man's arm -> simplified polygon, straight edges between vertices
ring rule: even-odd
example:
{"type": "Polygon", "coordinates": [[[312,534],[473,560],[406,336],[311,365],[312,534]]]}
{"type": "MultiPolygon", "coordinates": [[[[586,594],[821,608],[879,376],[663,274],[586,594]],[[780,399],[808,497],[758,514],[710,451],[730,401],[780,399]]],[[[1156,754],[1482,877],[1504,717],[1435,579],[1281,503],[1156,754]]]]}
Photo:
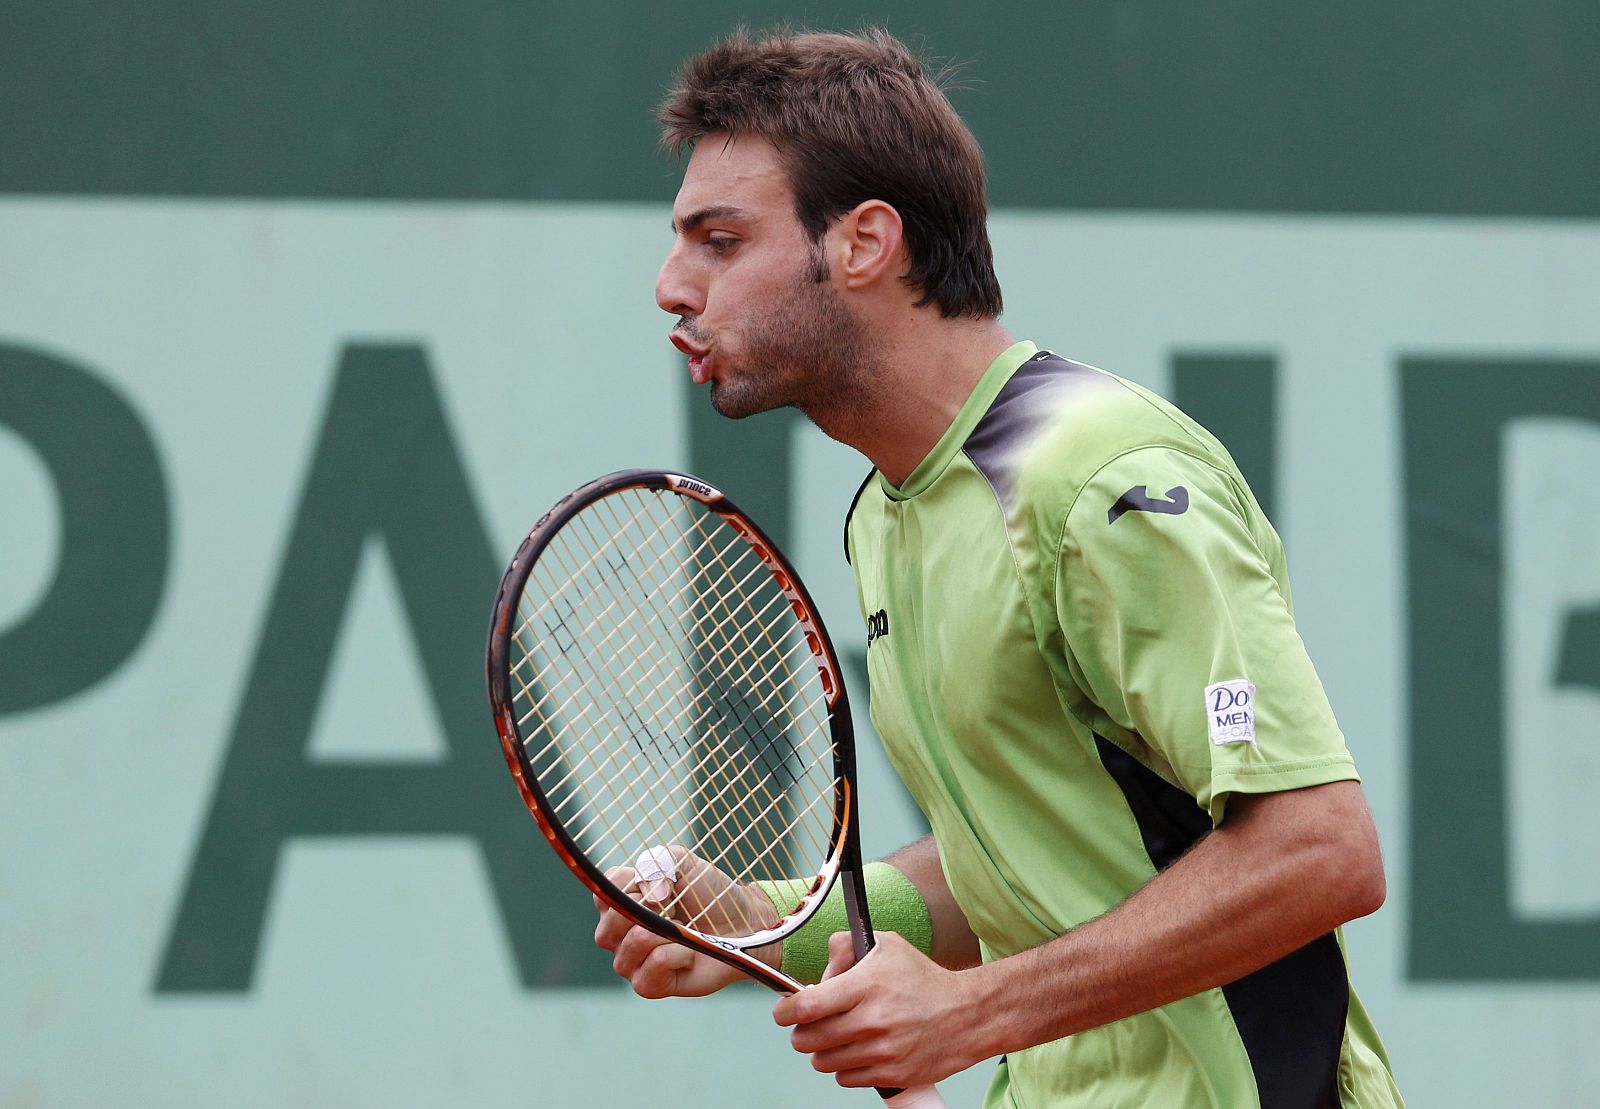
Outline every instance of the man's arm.
{"type": "Polygon", "coordinates": [[[914,885],[926,904],[932,925],[932,960],[943,967],[954,970],[975,966],[982,960],[977,938],[948,887],[933,837],[929,834],[887,856],[884,860],[903,873],[914,885]]]}
{"type": "Polygon", "coordinates": [[[908,1086],[937,1081],[984,1058],[1059,1039],[1235,980],[1382,904],[1385,886],[1377,838],[1358,784],[1346,781],[1279,793],[1232,796],[1226,820],[1180,859],[1111,912],[1027,952],[963,971],[945,971],[895,936],[887,936],[869,959],[843,974],[851,959],[848,942],[834,941],[829,981],[778,1002],[773,1014],[780,1025],[795,1026],[792,1043],[844,1086],[908,1086]]]}
{"type": "MultiPolygon", "coordinates": [[[[613,954],[613,968],[641,997],[704,996],[745,978],[742,972],[632,924],[596,896],[594,901],[599,917],[594,939],[597,945],[613,954]]],[[[912,882],[928,908],[933,934],[932,958],[952,970],[975,966],[981,958],[976,938],[948,888],[934,842],[930,834],[885,858],[912,882]]],[[[782,962],[781,945],[759,949],[754,953],[775,968],[782,962]]],[[[624,887],[632,876],[631,868],[621,868],[609,876],[624,887]]]]}

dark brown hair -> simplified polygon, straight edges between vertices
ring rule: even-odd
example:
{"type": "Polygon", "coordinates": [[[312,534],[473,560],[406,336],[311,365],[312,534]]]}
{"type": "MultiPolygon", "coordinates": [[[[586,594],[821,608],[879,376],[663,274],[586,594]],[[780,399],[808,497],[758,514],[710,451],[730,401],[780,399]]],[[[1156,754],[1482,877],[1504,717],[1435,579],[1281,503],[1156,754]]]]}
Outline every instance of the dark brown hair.
{"type": "Polygon", "coordinates": [[[910,268],[903,278],[923,293],[918,306],[935,303],[945,317],[994,318],[1003,304],[986,229],[985,171],[980,147],[920,58],[886,31],[874,29],[855,34],[794,32],[782,27],[754,39],[743,28],[686,63],[658,113],[665,145],[678,154],[710,133],[759,134],[776,145],[787,171],[799,222],[815,243],[833,220],[869,198],[889,203],[901,216],[910,268]]]}

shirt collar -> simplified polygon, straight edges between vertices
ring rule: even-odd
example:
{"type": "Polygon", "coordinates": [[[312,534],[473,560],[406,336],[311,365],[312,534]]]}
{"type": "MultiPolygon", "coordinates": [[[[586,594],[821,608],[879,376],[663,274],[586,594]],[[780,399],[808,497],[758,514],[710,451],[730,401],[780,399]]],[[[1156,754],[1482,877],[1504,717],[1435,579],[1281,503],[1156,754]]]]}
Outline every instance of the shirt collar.
{"type": "Polygon", "coordinates": [[[1011,376],[1026,362],[1039,352],[1036,345],[1028,341],[1019,341],[1000,353],[988,367],[969,395],[949,427],[899,488],[894,487],[880,471],[875,475],[883,494],[894,500],[902,500],[917,496],[935,482],[967,440],[972,431],[1011,376]]]}

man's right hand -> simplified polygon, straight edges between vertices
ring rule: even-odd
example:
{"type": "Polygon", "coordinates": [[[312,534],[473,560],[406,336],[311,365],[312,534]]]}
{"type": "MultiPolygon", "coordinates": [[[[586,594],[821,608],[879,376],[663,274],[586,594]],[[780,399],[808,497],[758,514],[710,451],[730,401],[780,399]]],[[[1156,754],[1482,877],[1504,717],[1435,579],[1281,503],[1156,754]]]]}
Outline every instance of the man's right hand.
{"type": "MultiPolygon", "coordinates": [[[[727,964],[636,926],[595,896],[594,901],[600,916],[595,935],[596,945],[613,953],[613,970],[628,981],[637,995],[648,998],[709,995],[746,976],[727,964]]],[[[648,900],[640,895],[638,876],[632,867],[616,867],[606,873],[609,881],[653,909],[659,903],[670,918],[686,918],[686,922],[701,932],[743,934],[777,924],[777,913],[762,892],[751,887],[728,889],[732,884],[726,875],[684,848],[668,848],[677,864],[671,892],[648,900]],[[732,912],[705,911],[713,903],[730,907],[732,912]],[[737,926],[725,917],[737,916],[737,926]]],[[[751,953],[775,968],[781,964],[782,942],[755,950],[751,953]]]]}

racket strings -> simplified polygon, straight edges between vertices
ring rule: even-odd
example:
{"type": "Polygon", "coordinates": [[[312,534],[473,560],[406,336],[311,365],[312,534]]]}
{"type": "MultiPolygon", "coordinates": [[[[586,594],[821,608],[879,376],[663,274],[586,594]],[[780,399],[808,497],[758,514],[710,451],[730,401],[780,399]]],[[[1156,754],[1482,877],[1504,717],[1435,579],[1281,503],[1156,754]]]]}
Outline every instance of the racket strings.
{"type": "MultiPolygon", "coordinates": [[[[702,785],[702,794],[708,789],[715,789],[711,799],[721,800],[735,788],[749,789],[753,786],[760,790],[760,781],[750,781],[753,772],[751,767],[741,767],[736,775],[728,775],[720,786],[714,783],[709,786],[702,785]]],[[[702,712],[701,717],[705,717],[714,711],[723,717],[738,717],[740,711],[747,717],[752,717],[749,704],[722,698],[722,701],[712,701],[712,704],[707,704],[706,711],[702,712]]],[[[687,915],[686,922],[703,927],[710,931],[718,930],[709,926],[709,918],[723,910],[714,903],[705,906],[699,914],[687,915]]],[[[725,833],[722,828],[722,820],[707,827],[702,826],[694,844],[703,855],[709,853],[704,846],[704,841],[709,837],[722,837],[725,833]]],[[[743,849],[748,837],[740,837],[724,844],[730,849],[726,858],[738,858],[741,863],[749,863],[749,859],[740,857],[747,854],[743,849]]],[[[774,803],[769,803],[760,810],[750,810],[743,814],[750,819],[771,819],[778,809],[774,803]]],[[[709,799],[703,795],[698,803],[699,810],[703,811],[710,807],[709,799]]],[[[682,903],[681,897],[663,911],[674,912],[682,903]]],[[[749,930],[750,922],[739,922],[735,930],[749,930]]],[[[719,750],[726,746],[726,735],[723,735],[717,745],[719,750]]],[[[770,751],[757,751],[765,759],[770,755],[770,751]]],[[[770,737],[763,746],[769,749],[773,744],[770,737]]],[[[678,805],[676,812],[681,814],[686,805],[678,805]]],[[[724,653],[719,650],[714,652],[719,659],[724,653]]],[[[765,767],[771,770],[771,762],[765,767]]],[[[750,674],[741,675],[747,679],[750,674]]],[[[770,695],[763,702],[770,701],[770,695]]],[[[719,730],[725,733],[726,727],[719,730]]],[[[614,832],[614,823],[611,827],[614,832]]],[[[727,925],[723,925],[724,931],[727,925]]],[[[683,763],[681,758],[678,762],[683,763]]]]}
{"type": "MultiPolygon", "coordinates": [[[[551,626],[541,616],[546,609],[564,601],[571,605],[565,594],[574,588],[580,576],[591,567],[598,556],[591,556],[584,564],[568,572],[566,580],[554,586],[547,601],[536,609],[528,612],[518,611],[523,618],[517,634],[523,634],[536,618],[549,630],[551,626]]],[[[613,616],[630,599],[619,591],[605,609],[591,615],[589,626],[591,627],[613,616]]],[[[621,634],[629,629],[628,621],[614,620],[612,631],[592,647],[598,649],[607,646],[612,635],[621,634]]],[[[525,664],[532,670],[535,666],[533,654],[525,654],[512,669],[514,673],[525,664]]],[[[688,587],[687,581],[669,603],[675,602],[688,587]]],[[[758,561],[751,570],[752,574],[761,570],[758,561]]],[[[619,649],[630,645],[625,642],[615,646],[619,649]]],[[[632,637],[636,639],[640,633],[635,629],[632,637]]],[[[539,706],[535,703],[530,712],[539,706]]]]}
{"type": "MultiPolygon", "coordinates": [[[[518,722],[523,726],[536,713],[541,711],[559,695],[572,695],[564,681],[554,684],[543,682],[547,689],[545,696],[537,696],[531,686],[543,679],[554,668],[538,671],[533,650],[525,650],[520,660],[511,668],[514,677],[525,693],[530,706],[518,722]],[[521,672],[525,665],[533,673],[534,683],[524,679],[521,672]]],[[[564,591],[572,589],[581,574],[599,560],[600,554],[596,552],[577,568],[567,572],[566,580],[558,584],[547,602],[532,612],[519,610],[523,620],[516,633],[519,638],[524,637],[539,614],[564,600],[564,591]]],[[[637,631],[628,639],[618,644],[609,643],[613,635],[629,626],[625,620],[616,619],[612,630],[590,649],[584,652],[585,658],[602,648],[615,651],[620,655],[640,637],[637,631]]],[[[617,610],[630,598],[619,590],[611,603],[601,610],[590,614],[587,631],[606,619],[614,617],[617,610]]],[[[661,666],[663,677],[656,683],[656,690],[673,678],[669,667],[661,666]]],[[[546,751],[561,741],[562,737],[558,731],[546,747],[546,751]]],[[[688,586],[686,582],[668,602],[674,604],[688,586]]],[[[616,693],[615,687],[622,677],[607,683],[607,692],[616,693]]],[[[647,543],[663,529],[664,524],[657,527],[651,535],[644,537],[647,543]]],[[[568,674],[576,680],[577,671],[574,667],[568,674]]],[[[751,573],[759,572],[761,566],[756,562],[751,573]]],[[[543,561],[559,563],[559,558],[547,558],[543,561]]],[[[536,759],[546,752],[542,751],[532,757],[536,759]]],[[[541,619],[548,629],[549,623],[541,619]]],[[[571,654],[569,649],[562,654],[571,654]]]]}
{"type": "MultiPolygon", "coordinates": [[[[707,753],[713,755],[724,755],[728,753],[727,745],[730,736],[725,733],[707,753]]],[[[684,761],[697,753],[695,749],[686,747],[669,769],[679,769],[684,761]]],[[[618,774],[637,769],[635,756],[630,756],[628,763],[616,768],[618,774]]],[[[685,799],[673,815],[683,812],[688,806],[691,799],[685,799]]],[[[708,706],[697,720],[702,722],[713,710],[713,706],[708,706]]],[[[552,788],[559,789],[569,780],[565,777],[554,782],[552,788]]],[[[791,774],[791,785],[799,781],[798,776],[791,774]]],[[[558,814],[566,816],[559,805],[557,809],[558,814]]],[[[763,788],[762,783],[756,782],[756,788],[763,788]]],[[[827,753],[831,754],[831,749],[823,748],[827,753]]]]}
{"type": "MultiPolygon", "coordinates": [[[[747,806],[761,803],[762,797],[753,794],[737,813],[749,822],[748,829],[723,845],[723,857],[736,857],[752,872],[772,851],[756,849],[753,857],[745,857],[746,842],[758,828],[768,833],[772,844],[786,845],[790,833],[802,824],[798,816],[771,836],[767,820],[781,819],[776,799],[757,812],[751,813],[747,806]]],[[[737,701],[745,710],[745,718],[730,730],[736,734],[757,735],[763,741],[758,750],[752,745],[747,763],[739,768],[739,781],[742,785],[746,770],[755,770],[758,780],[762,777],[755,765],[758,760],[781,797],[785,791],[785,783],[776,780],[776,773],[788,764],[786,757],[773,764],[767,758],[785,737],[782,731],[775,731],[769,726],[775,722],[773,716],[751,727],[756,716],[741,693],[737,701]]],[[[746,652],[743,657],[753,660],[783,654],[768,622],[744,620],[732,623],[746,652]]],[[[721,834],[721,827],[736,813],[731,811],[704,833],[706,838],[721,834]]],[[[730,572],[723,555],[726,549],[714,547],[716,568],[730,572]]],[[[717,591],[714,595],[719,603],[726,605],[729,594],[717,591]]],[[[768,583],[768,589],[776,597],[782,597],[782,591],[773,583],[768,583]]],[[[789,854],[785,873],[793,873],[793,857],[789,854]]],[[[800,777],[791,771],[789,786],[798,784],[800,777]]],[[[694,522],[699,531],[707,517],[702,516],[694,522]]],[[[740,602],[748,604],[748,595],[734,594],[740,602]]],[[[798,755],[798,748],[790,741],[790,755],[798,755]]],[[[770,797],[772,792],[764,784],[760,794],[770,797]]],[[[731,708],[734,704],[726,695],[721,703],[731,708]]],[[[815,805],[809,805],[801,811],[801,817],[809,813],[815,805]]],[[[758,848],[758,841],[751,841],[750,848],[758,848]]],[[[822,762],[820,756],[811,765],[822,762]]],[[[820,845],[812,843],[813,852],[820,845]]]]}
{"type": "MultiPolygon", "coordinates": [[[[648,819],[659,819],[664,815],[671,820],[677,818],[689,811],[691,805],[697,802],[704,804],[706,797],[684,797],[671,812],[662,815],[660,804],[644,815],[648,819]]],[[[710,799],[714,802],[722,801],[727,792],[738,785],[762,790],[769,801],[773,797],[760,780],[749,782],[743,774],[736,778],[729,778],[718,793],[710,799]]],[[[670,772],[681,770],[688,759],[700,753],[692,749],[685,749],[666,769],[670,772]]],[[[729,736],[724,734],[707,754],[720,756],[728,754],[729,736]]],[[[602,817],[597,815],[591,818],[590,823],[575,829],[574,835],[581,840],[591,831],[602,817]]],[[[628,763],[616,770],[619,775],[635,768],[636,757],[630,756],[628,763]]],[[[614,833],[621,823],[620,819],[608,825],[604,831],[608,834],[614,833]]],[[[791,777],[791,783],[799,780],[798,775],[791,777]]],[[[831,755],[825,748],[823,753],[831,755]]]]}
{"type": "MultiPolygon", "coordinates": [[[[692,720],[687,722],[688,726],[697,729],[703,727],[710,715],[715,710],[715,706],[709,704],[692,720]]],[[[567,775],[551,783],[550,789],[555,790],[564,787],[572,776],[577,773],[578,766],[571,766],[567,775]]],[[[674,769],[686,759],[695,753],[692,748],[686,747],[674,762],[674,769]]],[[[634,758],[630,757],[629,762],[617,768],[617,773],[625,773],[631,770],[637,769],[634,764],[634,758]]],[[[724,754],[723,744],[719,743],[718,747],[712,750],[711,754],[724,754]]],[[[545,751],[555,744],[560,742],[562,736],[558,736],[546,745],[545,751]]],[[[564,816],[566,815],[558,806],[558,811],[564,816]]],[[[678,716],[683,715],[681,710],[678,716]]],[[[723,743],[727,740],[725,736],[723,743]]]]}
{"type": "MultiPolygon", "coordinates": [[[[747,698],[730,687],[721,697],[712,698],[708,709],[715,710],[724,730],[710,755],[723,755],[729,735],[761,736],[759,745],[752,743],[746,762],[730,763],[726,758],[708,757],[704,764],[722,769],[721,778],[701,776],[698,808],[702,814],[726,808],[722,818],[699,827],[695,846],[705,854],[709,842],[716,840],[725,870],[729,860],[748,872],[757,868],[765,853],[751,850],[755,832],[764,832],[771,842],[787,848],[790,833],[800,825],[798,820],[779,826],[781,791],[776,797],[759,770],[766,769],[769,777],[787,762],[773,762],[768,758],[784,737],[764,724],[752,724],[761,716],[752,710],[747,698]],[[726,827],[736,816],[745,822],[748,832],[728,838],[726,827]],[[738,807],[728,807],[725,802],[738,789],[751,791],[738,807]],[[716,790],[708,798],[705,790],[716,790]]],[[[712,654],[744,662],[744,671],[736,676],[748,688],[758,660],[772,656],[750,649],[758,638],[779,650],[779,638],[773,634],[773,622],[735,611],[727,602],[731,595],[749,604],[749,591],[738,589],[711,592],[714,603],[706,608],[721,608],[728,614],[715,626],[732,625],[747,649],[731,651],[719,644],[712,654]]],[[[750,550],[740,539],[720,546],[703,541],[695,547],[703,579],[731,578],[733,574],[726,552],[739,546],[742,555],[750,550]]],[[[776,603],[788,608],[786,599],[776,587],[769,586],[770,600],[762,609],[761,616],[776,603]]],[[[764,710],[781,687],[771,683],[759,703],[764,710]]],[[[791,850],[781,866],[784,873],[794,873],[798,862],[791,850]]],[[[702,518],[691,518],[689,522],[701,535],[706,534],[702,518]]],[[[774,668],[769,662],[761,676],[770,682],[774,668]]],[[[817,724],[826,724],[825,713],[815,719],[817,724]]],[[[812,707],[822,703],[821,697],[812,699],[812,707]]],[[[791,782],[799,782],[799,776],[791,773],[791,782]]],[[[831,754],[831,744],[823,748],[831,754]]]]}
{"type": "MultiPolygon", "coordinates": [[[[786,599],[780,596],[770,600],[765,604],[760,612],[755,614],[755,618],[764,620],[771,609],[779,604],[786,604],[786,599]]],[[[552,747],[561,742],[563,736],[560,731],[556,729],[556,733],[542,751],[534,753],[531,757],[535,762],[541,757],[552,747]]],[[[707,706],[695,720],[689,722],[689,727],[696,727],[703,723],[706,716],[717,707],[714,702],[707,706]]],[[[684,723],[681,719],[682,713],[691,710],[694,702],[690,701],[670,720],[673,724],[680,725],[684,723]]],[[[708,668],[711,661],[723,653],[719,650],[712,658],[707,660],[707,666],[697,667],[696,672],[697,678],[703,676],[708,668]]],[[[629,705],[627,711],[631,717],[642,725],[643,720],[635,706],[629,705]]],[[[663,667],[663,675],[656,684],[656,688],[666,684],[673,676],[663,667]]],[[[568,719],[568,727],[578,723],[585,723],[590,705],[586,705],[583,716],[576,720],[568,719]]],[[[565,783],[565,779],[548,784],[547,789],[552,792],[559,790],[565,783]]],[[[525,723],[535,710],[530,709],[528,714],[524,715],[521,722],[525,723]]],[[[518,681],[527,690],[527,683],[523,682],[519,672],[518,681]]],[[[803,644],[799,644],[795,649],[791,650],[791,654],[796,652],[803,644]]],[[[768,671],[774,668],[769,659],[768,671]]],[[[570,773],[576,773],[575,767],[570,773]]],[[[533,698],[530,691],[530,700],[533,698]]],[[[536,704],[536,709],[541,706],[536,704]]],[[[635,693],[639,692],[636,687],[635,693]]],[[[646,695],[651,691],[647,690],[646,695]]],[[[763,698],[764,703],[767,698],[763,698]]]]}
{"type": "MultiPolygon", "coordinates": [[[[531,610],[528,615],[532,618],[541,616],[546,607],[553,606],[567,599],[568,592],[575,587],[581,577],[605,556],[603,544],[596,539],[586,520],[582,520],[581,524],[589,535],[591,542],[591,551],[578,566],[567,571],[566,579],[558,583],[549,583],[545,593],[545,602],[531,610]]],[[[648,533],[633,540],[640,550],[656,542],[667,528],[675,522],[671,516],[662,513],[661,521],[648,533]]],[[[614,599],[613,604],[619,604],[626,600],[626,595],[619,592],[614,599]]],[[[700,548],[714,541],[714,535],[705,535],[700,548]]],[[[686,557],[697,557],[700,547],[686,553],[686,557]]],[[[617,631],[627,627],[625,623],[618,621],[617,631]]],[[[658,564],[669,570],[673,568],[660,563],[654,563],[647,571],[658,564]]],[[[527,599],[526,589],[523,600],[527,599]]]]}
{"type": "MultiPolygon", "coordinates": [[[[569,779],[582,768],[582,761],[575,766],[569,767],[568,773],[561,778],[548,784],[547,792],[559,794],[569,779]]],[[[639,734],[638,728],[643,727],[644,723],[636,708],[630,706],[627,711],[627,715],[631,718],[628,730],[637,738],[639,734]]],[[[717,702],[712,702],[705,707],[694,721],[690,721],[691,725],[697,725],[705,720],[712,712],[717,711],[723,706],[717,702]]],[[[765,761],[765,756],[769,754],[777,738],[769,733],[763,749],[757,752],[765,761]]],[[[633,768],[637,757],[632,757],[626,766],[619,769],[618,774],[633,768]]],[[[691,752],[687,750],[673,763],[674,767],[680,766],[684,760],[691,752]]],[[[576,833],[580,838],[588,831],[592,829],[592,824],[577,829],[576,833]]],[[[721,754],[726,745],[726,736],[712,753],[721,754]]],[[[774,764],[767,761],[766,766],[768,770],[782,770],[781,764],[774,764]]],[[[652,746],[660,753],[664,754],[652,734],[652,746]]],[[[551,745],[560,741],[561,736],[559,735],[548,744],[544,750],[548,750],[551,745]]],[[[764,707],[770,699],[773,693],[769,693],[762,701],[764,707]]],[[[793,711],[792,702],[781,707],[786,710],[793,711]]],[[[565,808],[566,802],[558,803],[558,812],[565,808]]],[[[687,710],[687,706],[676,715],[681,717],[683,712],[687,710]]],[[[679,806],[679,811],[686,807],[687,802],[679,806]]],[[[796,780],[797,776],[791,776],[791,783],[796,780]]],[[[571,726],[573,722],[569,720],[567,726],[571,726]]],[[[610,830],[615,830],[613,825],[610,830]]],[[[568,800],[572,800],[569,794],[568,800]]],[[[560,815],[566,815],[563,811],[560,815]]]]}
{"type": "MultiPolygon", "coordinates": [[[[625,651],[640,636],[637,630],[629,639],[617,644],[610,644],[611,637],[627,624],[618,620],[615,629],[594,646],[596,650],[603,647],[620,652],[625,651]]],[[[613,616],[624,600],[620,595],[605,609],[591,616],[590,627],[613,616]]],[[[534,656],[528,652],[513,668],[513,676],[527,688],[519,672],[525,663],[531,670],[535,669],[534,656]]],[[[720,623],[707,630],[699,626],[706,617],[697,617],[692,631],[701,639],[709,639],[709,633],[720,631],[720,623]]],[[[755,560],[751,568],[738,584],[742,588],[758,574],[764,573],[764,569],[759,560],[755,560]]],[[[518,723],[523,725],[531,715],[543,707],[543,699],[530,696],[531,706],[518,723]]],[[[780,596],[769,601],[756,616],[764,620],[767,613],[777,603],[787,603],[787,599],[780,596]]],[[[674,677],[669,668],[662,667],[662,676],[657,687],[664,685],[674,677]]],[[[676,602],[691,583],[685,582],[669,600],[669,605],[676,602]]],[[[518,630],[518,635],[522,635],[534,617],[527,614],[518,630]]],[[[574,579],[570,573],[568,579],[557,588],[568,588],[574,579]]],[[[550,696],[563,691],[552,690],[550,696]]],[[[747,547],[745,555],[752,554],[747,547]]],[[[723,618],[724,623],[732,616],[723,618]]]]}
{"type": "MultiPolygon", "coordinates": [[[[659,692],[677,677],[668,666],[661,664],[666,660],[656,660],[652,665],[652,673],[659,671],[660,676],[654,685],[641,691],[645,697],[659,692]]],[[[533,715],[544,707],[543,700],[539,700],[518,721],[524,724],[533,715]]],[[[702,665],[696,668],[696,675],[703,677],[708,673],[711,663],[717,660],[717,655],[713,655],[702,665]]],[[[546,700],[570,691],[563,688],[550,686],[546,683],[548,690],[546,700]]],[[[632,646],[639,636],[635,635],[629,639],[614,646],[617,651],[622,652],[632,646]]],[[[627,675],[619,675],[608,684],[614,688],[627,675]]],[[[774,602],[768,602],[763,611],[757,615],[762,616],[774,606],[774,602]]],[[[551,671],[547,670],[533,674],[536,681],[551,671]]],[[[709,629],[693,628],[698,632],[718,630],[714,625],[709,629]]],[[[691,662],[686,653],[680,653],[680,658],[687,663],[691,662]]],[[[531,655],[528,659],[532,670],[531,655]]],[[[518,680],[523,681],[519,673],[518,680]]]]}
{"type": "Polygon", "coordinates": [[[630,865],[649,847],[679,844],[725,873],[734,883],[712,893],[682,885],[659,910],[698,930],[725,936],[748,934],[769,923],[751,909],[743,886],[754,879],[796,878],[817,873],[831,853],[835,834],[833,754],[825,689],[789,599],[744,538],[721,518],[673,494],[631,489],[588,506],[551,541],[532,572],[519,607],[512,668],[524,744],[541,785],[568,831],[601,870],[630,865]]]}

